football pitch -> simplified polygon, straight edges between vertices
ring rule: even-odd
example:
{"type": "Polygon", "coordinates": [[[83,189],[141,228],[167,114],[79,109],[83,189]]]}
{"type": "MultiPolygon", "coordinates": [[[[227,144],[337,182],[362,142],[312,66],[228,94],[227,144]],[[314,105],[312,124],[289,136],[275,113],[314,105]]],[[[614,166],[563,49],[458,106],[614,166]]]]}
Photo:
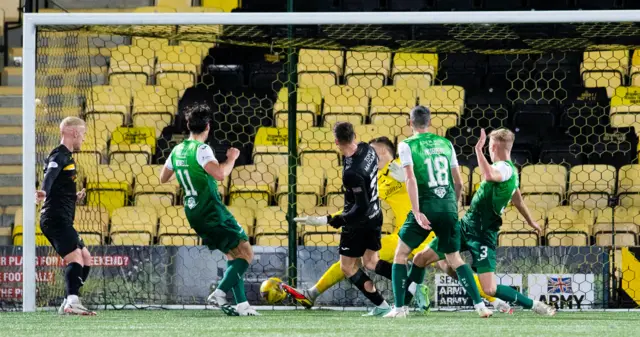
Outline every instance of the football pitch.
{"type": "Polygon", "coordinates": [[[57,316],[54,312],[20,313],[0,313],[0,336],[180,336],[254,336],[258,337],[275,336],[388,336],[392,337],[437,335],[442,336],[594,336],[628,336],[637,335],[640,324],[640,312],[560,312],[554,317],[541,317],[527,311],[517,312],[513,315],[497,314],[489,319],[480,319],[472,312],[432,312],[426,315],[414,313],[407,319],[390,319],[359,317],[364,312],[319,310],[307,311],[263,311],[261,317],[228,317],[218,310],[119,310],[99,311],[97,317],[57,316]]]}

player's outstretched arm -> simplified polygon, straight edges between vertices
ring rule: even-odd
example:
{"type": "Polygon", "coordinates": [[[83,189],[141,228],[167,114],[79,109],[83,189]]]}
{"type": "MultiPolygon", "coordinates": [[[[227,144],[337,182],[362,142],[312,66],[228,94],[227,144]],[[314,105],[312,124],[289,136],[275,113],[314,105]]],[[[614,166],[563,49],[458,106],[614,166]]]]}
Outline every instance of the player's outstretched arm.
{"type": "Polygon", "coordinates": [[[229,148],[226,153],[227,157],[226,161],[222,163],[218,163],[217,161],[209,161],[204,167],[205,171],[216,180],[221,181],[231,174],[236,161],[239,156],[240,152],[237,148],[229,148]]]}
{"type": "Polygon", "coordinates": [[[429,225],[430,223],[424,214],[420,212],[417,181],[415,175],[413,168],[413,159],[409,145],[401,141],[398,146],[398,152],[401,163],[404,170],[406,179],[405,184],[410,201],[412,211],[418,222],[422,227],[428,230],[431,229],[429,225]]]}
{"type": "Polygon", "coordinates": [[[57,156],[51,158],[47,165],[46,172],[42,184],[42,189],[37,191],[35,196],[36,202],[40,202],[44,200],[50,193],[52,185],[66,163],[62,162],[62,160],[57,156]]]}
{"type": "Polygon", "coordinates": [[[451,170],[452,177],[454,182],[454,187],[456,195],[456,201],[460,204],[461,200],[463,190],[463,186],[462,177],[460,172],[459,167],[452,167],[451,170]]]}
{"type": "Polygon", "coordinates": [[[512,202],[517,209],[522,214],[529,225],[537,231],[541,233],[541,229],[539,225],[532,217],[518,187],[514,193],[512,198],[512,202]]]}
{"type": "Polygon", "coordinates": [[[497,169],[491,166],[488,161],[484,155],[483,150],[486,140],[486,134],[484,130],[485,129],[481,129],[481,134],[477,144],[476,143],[475,149],[478,165],[481,170],[483,178],[488,181],[496,182],[500,182],[504,181],[502,173],[497,169]]]}

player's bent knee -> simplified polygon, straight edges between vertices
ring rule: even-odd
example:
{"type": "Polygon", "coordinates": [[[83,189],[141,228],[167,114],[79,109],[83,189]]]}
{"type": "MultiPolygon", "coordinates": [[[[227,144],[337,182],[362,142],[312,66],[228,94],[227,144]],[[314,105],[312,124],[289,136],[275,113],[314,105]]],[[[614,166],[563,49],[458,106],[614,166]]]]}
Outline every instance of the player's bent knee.
{"type": "Polygon", "coordinates": [[[413,263],[418,266],[423,268],[430,264],[434,263],[438,261],[438,256],[431,249],[425,251],[421,251],[416,254],[413,259],[413,263]]]}
{"type": "Polygon", "coordinates": [[[482,285],[482,289],[485,294],[489,296],[494,297],[496,292],[496,286],[494,285],[488,286],[482,285]]]}
{"type": "Polygon", "coordinates": [[[72,252],[66,255],[63,259],[67,265],[68,264],[73,263],[77,263],[81,265],[84,265],[84,261],[82,251],[79,249],[77,249],[72,252]]]}
{"type": "Polygon", "coordinates": [[[465,264],[458,252],[454,252],[456,253],[446,254],[446,260],[449,266],[455,270],[456,269],[465,264]]]}
{"type": "Polygon", "coordinates": [[[84,266],[92,266],[93,264],[93,260],[91,256],[91,255],[87,249],[88,248],[83,248],[81,252],[84,266]]]}

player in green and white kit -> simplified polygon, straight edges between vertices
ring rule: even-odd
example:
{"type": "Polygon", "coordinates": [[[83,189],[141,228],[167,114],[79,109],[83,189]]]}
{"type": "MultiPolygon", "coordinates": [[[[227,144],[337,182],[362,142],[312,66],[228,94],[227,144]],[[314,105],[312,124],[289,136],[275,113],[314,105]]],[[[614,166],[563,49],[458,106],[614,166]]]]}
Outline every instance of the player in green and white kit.
{"type": "Polygon", "coordinates": [[[239,155],[239,149],[231,148],[227,151],[227,159],[223,164],[217,161],[211,148],[204,143],[209,135],[212,112],[207,104],[195,104],[186,108],[185,115],[190,133],[190,137],[174,148],[161,171],[160,179],[162,183],[168,182],[175,173],[184,193],[185,214],[190,225],[202,239],[203,243],[211,250],[221,250],[227,257],[227,269],[216,290],[209,296],[208,301],[217,306],[229,316],[254,316],[259,314],[248,304],[245,293],[243,276],[252,260],[253,252],[245,232],[224,204],[218,192],[217,181],[221,181],[230,174],[239,155]],[[234,309],[226,300],[226,294],[229,290],[233,292],[237,305],[234,309]]]}
{"type": "MultiPolygon", "coordinates": [[[[510,154],[514,139],[514,134],[505,128],[491,131],[489,145],[489,151],[493,165],[489,164],[483,153],[486,136],[485,131],[481,129],[481,136],[475,148],[479,166],[484,180],[474,195],[469,209],[459,222],[462,240],[461,251],[469,250],[473,259],[473,267],[477,270],[480,283],[485,293],[508,302],[513,302],[542,315],[551,316],[555,314],[555,310],[542,302],[532,300],[508,286],[496,285],[495,269],[496,265],[496,250],[498,243],[498,236],[502,221],[502,214],[505,208],[511,200],[516,207],[533,229],[540,232],[540,227],[533,219],[520,193],[519,186],[518,171],[511,159],[510,154]]],[[[443,259],[444,255],[440,248],[436,237],[425,251],[416,255],[414,259],[414,265],[422,267],[443,259]]]]}
{"type": "MultiPolygon", "coordinates": [[[[445,138],[428,132],[431,114],[427,107],[417,106],[411,112],[409,121],[415,134],[398,145],[399,156],[406,175],[406,187],[411,203],[412,209],[398,235],[400,239],[396,251],[392,268],[392,283],[394,295],[394,309],[384,317],[397,318],[405,318],[408,311],[404,301],[408,278],[406,262],[409,254],[423,242],[432,230],[436,233],[438,249],[445,254],[448,264],[455,270],[462,285],[473,300],[476,309],[481,317],[488,317],[493,314],[485,305],[481,298],[470,267],[463,261],[459,253],[460,247],[460,229],[458,225],[457,204],[462,192],[462,181],[455,152],[450,141],[445,138]]],[[[424,279],[424,268],[412,268],[410,272],[410,279],[424,279]]]]}

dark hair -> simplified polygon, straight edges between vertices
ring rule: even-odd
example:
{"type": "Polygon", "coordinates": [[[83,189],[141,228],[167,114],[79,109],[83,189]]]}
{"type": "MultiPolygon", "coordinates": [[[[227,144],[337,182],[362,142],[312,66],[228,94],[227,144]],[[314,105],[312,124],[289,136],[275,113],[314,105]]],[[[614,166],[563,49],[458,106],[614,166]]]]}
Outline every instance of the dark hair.
{"type": "Polygon", "coordinates": [[[347,122],[339,122],[335,124],[333,132],[336,139],[340,144],[347,144],[353,142],[355,138],[355,134],[354,127],[351,123],[347,122]]]}
{"type": "Polygon", "coordinates": [[[200,103],[195,103],[185,107],[184,112],[185,118],[187,122],[187,127],[190,132],[197,134],[204,132],[207,126],[212,120],[212,113],[211,109],[208,104],[200,103]]]}
{"type": "Polygon", "coordinates": [[[431,114],[430,110],[426,107],[419,105],[411,109],[410,116],[411,121],[416,129],[417,128],[423,129],[428,127],[431,118],[431,114]]]}
{"type": "Polygon", "coordinates": [[[388,151],[390,152],[393,157],[395,157],[395,146],[393,142],[387,137],[385,136],[381,136],[370,140],[369,144],[381,144],[387,147],[388,151]]]}

